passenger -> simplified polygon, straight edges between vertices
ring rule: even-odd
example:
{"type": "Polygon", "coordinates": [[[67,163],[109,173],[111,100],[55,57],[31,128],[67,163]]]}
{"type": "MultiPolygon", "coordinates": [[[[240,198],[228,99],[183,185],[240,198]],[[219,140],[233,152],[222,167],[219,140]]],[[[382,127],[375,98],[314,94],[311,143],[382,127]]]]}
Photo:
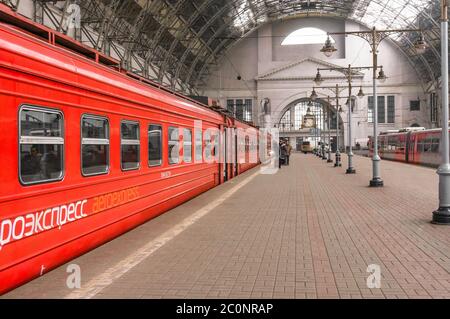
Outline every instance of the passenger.
{"type": "Polygon", "coordinates": [[[286,143],[282,142],[281,147],[280,145],[281,153],[281,159],[280,157],[281,162],[283,165],[287,165],[287,155],[288,153],[286,143]]]}
{"type": "Polygon", "coordinates": [[[289,142],[288,140],[286,146],[287,150],[286,161],[286,165],[289,165],[290,156],[292,152],[292,147],[289,142]]]}
{"type": "Polygon", "coordinates": [[[56,151],[54,150],[48,150],[42,158],[42,168],[43,174],[46,179],[49,179],[54,178],[54,174],[56,174],[60,172],[60,160],[56,151]]]}
{"type": "Polygon", "coordinates": [[[24,156],[22,164],[22,171],[24,175],[35,175],[40,174],[41,170],[41,164],[42,154],[40,154],[37,148],[38,147],[32,146],[30,150],[30,153],[24,156]]]}
{"type": "Polygon", "coordinates": [[[284,149],[283,145],[284,145],[282,141],[280,141],[279,144],[279,168],[281,168],[281,166],[284,160],[284,153],[283,149],[284,149]]]}

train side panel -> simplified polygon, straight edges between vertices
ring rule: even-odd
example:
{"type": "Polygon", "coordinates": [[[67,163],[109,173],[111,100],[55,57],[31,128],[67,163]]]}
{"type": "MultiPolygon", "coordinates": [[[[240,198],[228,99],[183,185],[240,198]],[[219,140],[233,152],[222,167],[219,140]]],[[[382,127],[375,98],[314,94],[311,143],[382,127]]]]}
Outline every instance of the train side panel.
{"type": "MultiPolygon", "coordinates": [[[[214,156],[206,150],[208,140],[196,143],[197,131],[193,121],[202,119],[202,138],[210,131],[219,131],[224,117],[211,111],[180,101],[103,69],[98,71],[90,63],[66,57],[63,53],[39,44],[43,60],[29,55],[35,42],[4,31],[0,48],[0,112],[0,142],[4,150],[0,159],[2,170],[2,186],[0,193],[0,294],[46,272],[62,263],[91,249],[219,184],[221,171],[219,163],[196,161],[199,147],[206,156],[214,156]],[[82,168],[84,142],[82,119],[86,116],[104,119],[108,126],[108,138],[102,139],[103,155],[108,157],[107,170],[104,174],[85,176],[82,168]],[[62,157],[61,177],[53,181],[24,184],[20,177],[23,173],[18,164],[26,165],[25,157],[30,157],[33,150],[52,142],[58,143],[56,155],[62,157]],[[58,128],[29,131],[23,136],[18,124],[27,125],[28,121],[36,121],[31,114],[22,112],[28,108],[46,118],[50,114],[60,114],[58,128]],[[149,166],[151,125],[160,127],[160,139],[161,165],[149,166]],[[91,73],[104,72],[114,80],[125,84],[121,87],[112,87],[75,72],[80,69],[89,69],[91,73]],[[133,143],[124,143],[123,122],[137,124],[139,135],[133,143]],[[138,158],[138,168],[129,170],[123,170],[123,158],[138,158]],[[169,163],[169,155],[175,144],[179,151],[175,153],[180,162],[173,164],[169,163]],[[127,146],[139,145],[138,152],[126,153],[127,146]],[[33,71],[47,69],[46,76],[33,71]],[[177,129],[175,138],[168,132],[177,129]],[[44,67],[47,60],[55,63],[44,67]],[[50,133],[50,137],[41,136],[50,133]]],[[[251,166],[243,166],[239,171],[244,171],[251,166]]]]}

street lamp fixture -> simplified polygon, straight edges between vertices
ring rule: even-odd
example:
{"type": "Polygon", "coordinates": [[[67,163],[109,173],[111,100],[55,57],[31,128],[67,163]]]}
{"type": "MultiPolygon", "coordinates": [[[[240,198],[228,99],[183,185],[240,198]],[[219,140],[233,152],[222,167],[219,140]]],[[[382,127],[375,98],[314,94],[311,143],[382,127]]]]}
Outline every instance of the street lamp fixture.
{"type": "Polygon", "coordinates": [[[384,72],[383,67],[380,67],[380,69],[377,79],[380,83],[384,83],[385,82],[387,78],[384,72]]]}
{"type": "Polygon", "coordinates": [[[329,36],[328,36],[323,48],[320,50],[326,57],[330,57],[334,54],[333,53],[337,51],[337,50],[333,45],[329,36]]]}
{"type": "Polygon", "coordinates": [[[420,33],[419,38],[415,41],[414,46],[415,49],[417,54],[422,55],[420,54],[424,54],[428,46],[424,39],[423,33],[420,33]]]}
{"type": "Polygon", "coordinates": [[[359,91],[357,95],[358,98],[361,99],[365,96],[365,95],[362,89],[362,86],[361,86],[359,91]]]}
{"type": "Polygon", "coordinates": [[[320,71],[318,70],[315,78],[314,81],[319,87],[323,81],[324,81],[322,77],[321,76],[320,71]]]}

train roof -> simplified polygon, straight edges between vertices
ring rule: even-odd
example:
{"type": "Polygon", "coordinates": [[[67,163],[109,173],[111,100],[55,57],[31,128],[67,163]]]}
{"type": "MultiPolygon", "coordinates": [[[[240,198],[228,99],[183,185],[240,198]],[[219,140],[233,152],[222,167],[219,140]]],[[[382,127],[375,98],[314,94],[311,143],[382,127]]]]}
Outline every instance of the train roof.
{"type": "MultiPolygon", "coordinates": [[[[397,130],[391,130],[383,132],[380,133],[380,136],[390,136],[403,135],[407,134],[411,132],[413,134],[422,134],[433,133],[437,133],[442,131],[442,129],[440,128],[428,129],[422,128],[418,130],[407,130],[403,129],[397,130]]],[[[372,136],[371,136],[368,138],[372,138],[372,136]]]]}
{"type": "Polygon", "coordinates": [[[406,127],[398,130],[400,131],[398,132],[408,132],[419,131],[423,131],[427,129],[424,127],[406,127]]]}

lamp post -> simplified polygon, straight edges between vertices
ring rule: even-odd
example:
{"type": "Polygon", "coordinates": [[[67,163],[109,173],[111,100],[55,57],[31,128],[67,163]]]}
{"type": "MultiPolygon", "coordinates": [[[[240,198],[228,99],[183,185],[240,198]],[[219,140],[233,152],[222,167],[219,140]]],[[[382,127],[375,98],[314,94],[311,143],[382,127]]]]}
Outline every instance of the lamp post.
{"type": "MultiPolygon", "coordinates": [[[[381,160],[378,153],[378,121],[377,88],[376,82],[378,78],[383,83],[386,79],[382,68],[378,77],[376,75],[376,71],[378,67],[378,47],[380,43],[390,35],[395,33],[418,32],[419,36],[414,45],[415,49],[418,54],[424,53],[427,47],[421,29],[404,29],[382,30],[378,30],[374,27],[371,31],[338,32],[328,33],[328,35],[353,35],[362,38],[368,42],[371,47],[373,60],[373,82],[374,116],[373,134],[374,136],[374,152],[372,160],[373,162],[373,176],[369,185],[372,187],[382,187],[384,184],[380,172],[380,162],[381,160]]],[[[337,50],[328,39],[321,50],[327,57],[331,57],[333,53],[337,50]]],[[[441,2],[446,2],[445,0],[441,0],[441,2]]],[[[443,6],[447,6],[445,3],[443,6]]]]}
{"type": "MultiPolygon", "coordinates": [[[[339,129],[339,117],[340,117],[339,113],[342,113],[342,110],[339,105],[339,97],[337,97],[336,100],[336,151],[335,158],[336,156],[335,163],[334,167],[342,167],[340,151],[340,147],[339,140],[340,136],[339,129]]],[[[335,86],[338,88],[338,85],[335,86]]]]}
{"type": "MultiPolygon", "coordinates": [[[[321,157],[318,145],[320,137],[319,136],[317,118],[317,114],[314,114],[314,155],[321,157]]],[[[315,111],[316,105],[312,103],[315,102],[318,97],[314,87],[313,88],[312,92],[310,96],[310,101],[308,105],[309,106],[313,106],[313,110],[310,112],[315,113],[317,113],[315,111]]]]}
{"type": "MultiPolygon", "coordinates": [[[[340,167],[342,166],[339,145],[339,113],[342,113],[342,110],[339,105],[340,93],[346,89],[345,87],[340,87],[338,83],[333,87],[319,87],[322,89],[327,89],[331,91],[335,94],[336,104],[336,145],[335,162],[334,166],[336,167],[340,167]]],[[[329,157],[331,160],[331,155],[329,157]]],[[[328,152],[331,153],[331,150],[328,152]]],[[[330,135],[330,139],[331,141],[331,137],[330,135]]]]}
{"type": "Polygon", "coordinates": [[[316,134],[315,123],[315,119],[312,113],[311,109],[313,105],[312,101],[315,100],[314,94],[315,96],[315,92],[313,88],[313,91],[309,100],[307,106],[307,112],[304,118],[303,119],[304,122],[302,127],[310,127],[310,134],[312,131],[312,133],[311,137],[314,144],[313,155],[316,155],[316,146],[315,148],[316,140],[316,134]],[[306,121],[305,122],[305,117],[308,117],[308,122],[309,120],[310,122],[312,117],[312,124],[311,121],[307,126],[305,125],[306,121]],[[314,97],[314,98],[310,98],[312,97],[314,97]]]}
{"type": "MultiPolygon", "coordinates": [[[[376,70],[380,67],[380,73],[379,77],[386,78],[382,66],[375,68],[370,66],[364,67],[353,67],[349,64],[347,68],[340,67],[324,68],[319,68],[315,78],[314,81],[319,86],[323,81],[320,72],[322,70],[333,71],[337,71],[343,73],[347,78],[349,94],[348,99],[349,106],[348,111],[348,132],[349,150],[347,154],[348,156],[348,167],[346,173],[349,174],[355,174],[356,172],[353,166],[352,138],[352,110],[351,106],[352,94],[352,76],[354,71],[368,70],[373,68],[376,75],[376,70]]],[[[362,88],[361,86],[358,96],[363,96],[362,88]]],[[[322,50],[327,50],[325,46],[322,50]]],[[[327,49],[331,51],[331,48],[327,49]]]]}
{"type": "Polygon", "coordinates": [[[327,113],[327,118],[328,124],[327,122],[328,136],[328,150],[327,159],[327,163],[331,163],[333,162],[331,158],[331,110],[330,112],[331,107],[330,96],[328,96],[327,100],[328,104],[327,113]]]}
{"type": "Polygon", "coordinates": [[[349,143],[348,160],[348,167],[346,173],[349,174],[354,174],[357,172],[356,171],[353,167],[353,162],[352,141],[352,111],[353,111],[351,106],[352,92],[352,72],[351,65],[349,65],[348,70],[348,84],[349,96],[347,102],[348,100],[348,139],[349,143]]]}
{"type": "Polygon", "coordinates": [[[326,124],[325,121],[325,106],[326,105],[322,104],[322,129],[321,131],[322,135],[321,152],[322,160],[326,160],[327,158],[325,150],[325,128],[326,124]]]}
{"type": "Polygon", "coordinates": [[[448,6],[447,1],[441,0],[441,58],[442,60],[441,65],[442,69],[441,73],[442,93],[442,124],[441,145],[442,149],[441,154],[441,164],[437,172],[439,176],[439,208],[433,212],[432,223],[439,224],[450,225],[450,167],[449,144],[449,127],[448,123],[449,113],[449,99],[448,58],[448,6]]]}

